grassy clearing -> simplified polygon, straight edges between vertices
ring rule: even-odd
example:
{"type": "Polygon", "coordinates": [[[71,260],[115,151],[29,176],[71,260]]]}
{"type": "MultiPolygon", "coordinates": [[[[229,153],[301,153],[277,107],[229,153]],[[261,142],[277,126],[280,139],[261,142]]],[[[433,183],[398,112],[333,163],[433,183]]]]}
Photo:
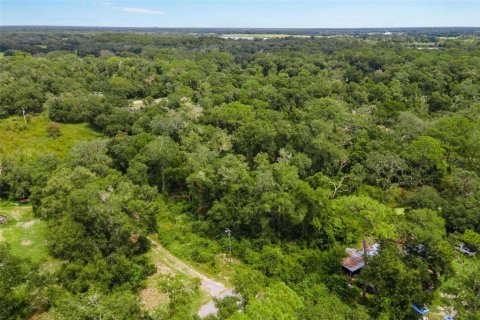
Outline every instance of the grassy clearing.
{"type": "Polygon", "coordinates": [[[13,116],[6,119],[0,120],[0,152],[4,152],[8,154],[22,153],[28,155],[51,153],[63,158],[68,152],[75,141],[84,140],[91,140],[102,136],[102,134],[94,131],[86,124],[60,124],[61,137],[55,138],[47,137],[46,126],[50,121],[45,113],[40,115],[31,117],[30,123],[25,123],[23,117],[19,116],[13,116]]]}
{"type": "MultiPolygon", "coordinates": [[[[160,291],[158,287],[158,283],[163,273],[164,274],[168,274],[173,272],[170,265],[166,262],[165,256],[161,249],[153,246],[147,255],[156,267],[156,272],[152,275],[147,278],[145,287],[140,293],[140,297],[143,305],[146,310],[152,311],[161,306],[168,304],[169,300],[167,294],[160,291]]],[[[155,240],[155,235],[151,237],[155,240]]]]}
{"type": "MultiPolygon", "coordinates": [[[[18,257],[31,260],[34,264],[40,264],[40,270],[45,276],[52,275],[59,268],[62,262],[49,256],[47,247],[46,238],[47,226],[45,222],[34,217],[31,205],[5,201],[0,201],[0,216],[7,217],[7,222],[4,224],[0,224],[0,242],[8,242],[11,246],[11,253],[18,257]]],[[[49,312],[39,313],[33,315],[29,320],[53,320],[54,318],[49,312]]]]}
{"type": "Polygon", "coordinates": [[[34,217],[32,211],[31,205],[22,205],[10,202],[0,201],[0,215],[8,218],[6,224],[0,224],[0,241],[11,243],[12,254],[20,257],[29,259],[35,263],[39,263],[46,262],[49,258],[46,241],[46,223],[34,217]]]}

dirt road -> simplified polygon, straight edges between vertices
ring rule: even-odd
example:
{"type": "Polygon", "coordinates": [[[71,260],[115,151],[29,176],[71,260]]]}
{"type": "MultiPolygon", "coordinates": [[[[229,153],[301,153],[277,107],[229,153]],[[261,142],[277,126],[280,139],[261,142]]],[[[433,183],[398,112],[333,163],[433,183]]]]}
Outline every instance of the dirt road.
{"type": "Polygon", "coordinates": [[[212,298],[212,300],[203,305],[197,313],[199,317],[204,318],[212,314],[216,314],[218,310],[215,305],[213,298],[221,299],[230,296],[235,296],[236,294],[232,288],[227,288],[224,284],[214,280],[199,272],[176,257],[166,249],[157,241],[149,237],[149,239],[152,243],[152,250],[161,255],[170,269],[186,274],[193,277],[197,277],[201,279],[201,289],[208,293],[212,298]]]}

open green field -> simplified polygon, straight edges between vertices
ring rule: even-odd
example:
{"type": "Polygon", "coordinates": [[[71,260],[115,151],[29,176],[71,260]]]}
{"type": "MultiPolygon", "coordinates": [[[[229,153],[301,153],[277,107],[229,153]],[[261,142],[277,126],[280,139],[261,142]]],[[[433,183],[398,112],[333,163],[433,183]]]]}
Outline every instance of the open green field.
{"type": "Polygon", "coordinates": [[[31,205],[20,204],[6,201],[0,201],[0,216],[7,218],[6,223],[0,224],[0,242],[6,242],[10,243],[13,254],[20,257],[29,259],[36,263],[46,262],[49,258],[46,241],[46,223],[33,216],[31,205]]]}
{"type": "Polygon", "coordinates": [[[45,113],[40,115],[31,117],[29,123],[25,123],[23,117],[19,116],[14,116],[0,120],[0,151],[8,154],[21,153],[26,155],[52,153],[64,158],[75,141],[84,140],[91,140],[102,136],[102,134],[93,130],[86,124],[60,124],[60,130],[62,135],[56,138],[48,137],[46,129],[47,125],[50,121],[45,113]]]}

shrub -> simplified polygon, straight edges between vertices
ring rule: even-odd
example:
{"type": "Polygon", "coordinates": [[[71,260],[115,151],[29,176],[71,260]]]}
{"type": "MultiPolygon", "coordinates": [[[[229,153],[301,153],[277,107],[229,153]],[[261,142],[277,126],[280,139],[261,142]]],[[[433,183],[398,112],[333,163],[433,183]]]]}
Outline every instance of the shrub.
{"type": "Polygon", "coordinates": [[[46,129],[48,136],[54,138],[58,137],[62,135],[60,128],[60,125],[56,122],[49,122],[47,125],[46,129]]]}
{"type": "Polygon", "coordinates": [[[480,250],[480,234],[472,230],[467,230],[461,237],[464,242],[478,250],[480,250]]]}

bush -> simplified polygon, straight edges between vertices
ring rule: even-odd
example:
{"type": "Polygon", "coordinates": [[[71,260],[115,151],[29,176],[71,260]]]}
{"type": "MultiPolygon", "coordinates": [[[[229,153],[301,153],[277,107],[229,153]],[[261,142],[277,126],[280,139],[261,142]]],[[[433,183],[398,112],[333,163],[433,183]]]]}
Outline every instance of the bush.
{"type": "Polygon", "coordinates": [[[461,238],[462,240],[469,245],[473,247],[477,250],[480,250],[480,234],[475,232],[476,231],[468,230],[461,236],[461,238]]]}
{"type": "Polygon", "coordinates": [[[47,135],[52,138],[54,138],[58,137],[62,135],[60,128],[60,125],[56,122],[49,122],[46,127],[47,135]]]}

